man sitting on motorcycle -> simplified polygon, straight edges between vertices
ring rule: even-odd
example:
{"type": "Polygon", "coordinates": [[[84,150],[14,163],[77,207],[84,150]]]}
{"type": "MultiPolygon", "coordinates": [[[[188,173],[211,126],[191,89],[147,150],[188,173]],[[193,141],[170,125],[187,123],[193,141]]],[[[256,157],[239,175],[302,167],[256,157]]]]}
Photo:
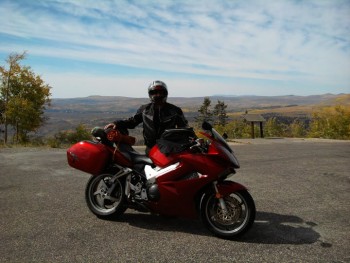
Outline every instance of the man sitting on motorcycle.
{"type": "Polygon", "coordinates": [[[152,147],[156,144],[156,140],[160,138],[163,133],[166,129],[183,128],[188,127],[188,122],[185,117],[181,108],[167,102],[168,91],[165,83],[161,81],[157,80],[151,83],[148,88],[148,94],[151,101],[150,103],[143,105],[138,109],[135,115],[125,120],[118,120],[105,126],[105,129],[112,128],[132,129],[142,122],[143,124],[143,135],[146,148],[146,152],[147,156],[152,147]]]}

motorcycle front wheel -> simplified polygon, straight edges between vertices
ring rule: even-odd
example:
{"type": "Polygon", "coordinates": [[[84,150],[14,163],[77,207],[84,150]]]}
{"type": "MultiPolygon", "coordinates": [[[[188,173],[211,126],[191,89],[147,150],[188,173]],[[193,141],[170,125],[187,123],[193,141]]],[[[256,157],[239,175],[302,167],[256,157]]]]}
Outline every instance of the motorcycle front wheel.
{"type": "Polygon", "coordinates": [[[119,179],[113,180],[112,175],[110,174],[102,174],[97,176],[91,176],[86,186],[85,194],[85,198],[90,211],[100,218],[115,218],[123,214],[127,208],[125,201],[125,188],[123,183],[119,179]]]}
{"type": "Polygon", "coordinates": [[[208,229],[218,237],[226,239],[234,239],[246,233],[251,227],[255,219],[256,210],[254,201],[250,194],[245,190],[234,192],[227,196],[223,197],[227,211],[225,212],[221,207],[219,200],[214,193],[209,193],[204,196],[201,207],[201,219],[208,229]]]}

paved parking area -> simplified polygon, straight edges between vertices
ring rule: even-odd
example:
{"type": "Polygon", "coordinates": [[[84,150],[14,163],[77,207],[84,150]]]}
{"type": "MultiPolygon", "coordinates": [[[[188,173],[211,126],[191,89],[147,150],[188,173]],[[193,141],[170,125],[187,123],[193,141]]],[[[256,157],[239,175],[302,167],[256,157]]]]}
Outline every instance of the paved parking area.
{"type": "Polygon", "coordinates": [[[202,226],[200,222],[183,219],[167,218],[127,210],[124,216],[118,221],[107,221],[99,219],[89,212],[84,199],[84,191],[89,175],[70,168],[66,163],[65,149],[29,148],[0,148],[0,262],[335,262],[350,262],[350,142],[322,140],[259,139],[238,141],[232,144],[242,167],[232,179],[247,185],[256,203],[257,211],[256,221],[250,232],[237,241],[229,241],[216,238],[202,226]]]}

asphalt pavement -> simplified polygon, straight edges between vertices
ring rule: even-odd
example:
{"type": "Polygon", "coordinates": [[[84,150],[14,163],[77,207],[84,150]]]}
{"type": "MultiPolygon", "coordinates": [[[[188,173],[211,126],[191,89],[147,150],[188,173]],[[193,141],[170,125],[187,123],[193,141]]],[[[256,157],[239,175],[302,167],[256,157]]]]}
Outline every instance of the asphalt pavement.
{"type": "Polygon", "coordinates": [[[204,228],[200,221],[175,218],[169,218],[127,210],[121,219],[113,221],[99,219],[89,212],[84,199],[84,191],[89,175],[67,166],[65,149],[35,148],[0,148],[0,262],[317,262],[350,262],[350,141],[316,140],[270,138],[272,139],[236,140],[231,144],[242,166],[231,179],[239,182],[247,186],[256,203],[257,213],[256,220],[251,230],[239,240],[230,241],[217,238],[204,228]]]}

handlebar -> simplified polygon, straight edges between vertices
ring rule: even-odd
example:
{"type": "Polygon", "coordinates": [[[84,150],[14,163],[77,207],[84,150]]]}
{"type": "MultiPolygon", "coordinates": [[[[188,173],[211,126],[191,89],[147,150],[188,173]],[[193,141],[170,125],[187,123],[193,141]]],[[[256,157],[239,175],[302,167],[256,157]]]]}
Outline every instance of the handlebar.
{"type": "Polygon", "coordinates": [[[136,138],[122,133],[119,130],[110,128],[105,129],[98,127],[94,127],[91,132],[92,136],[96,138],[99,141],[104,144],[110,145],[114,143],[124,143],[130,145],[134,145],[136,141],[136,138]]]}
{"type": "Polygon", "coordinates": [[[197,150],[202,153],[207,152],[207,145],[204,140],[203,138],[199,138],[195,140],[195,144],[190,147],[190,150],[197,150]]]}

